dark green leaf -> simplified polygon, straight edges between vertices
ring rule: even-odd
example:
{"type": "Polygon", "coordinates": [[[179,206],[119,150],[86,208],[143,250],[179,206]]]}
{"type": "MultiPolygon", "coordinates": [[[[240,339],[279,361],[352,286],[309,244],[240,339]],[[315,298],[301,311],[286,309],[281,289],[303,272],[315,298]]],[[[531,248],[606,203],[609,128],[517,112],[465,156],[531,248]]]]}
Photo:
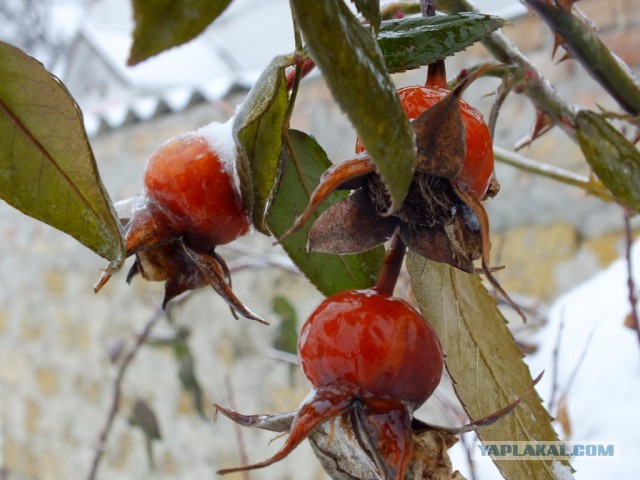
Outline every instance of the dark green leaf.
{"type": "MultiPolygon", "coordinates": [[[[345,197],[345,192],[333,193],[320,207],[306,226],[283,241],[283,246],[291,258],[312,283],[325,295],[330,295],[343,290],[371,287],[381,266],[383,258],[383,248],[379,247],[363,254],[341,256],[319,253],[308,253],[306,247],[308,232],[314,220],[331,204],[345,197]]],[[[291,151],[286,145],[283,151],[282,177],[272,205],[267,216],[267,224],[275,237],[281,237],[292,225],[296,214],[302,212],[307,205],[312,192],[317,185],[322,174],[331,164],[325,153],[313,138],[299,131],[289,130],[291,151]]]]}
{"type": "Polygon", "coordinates": [[[275,58],[258,80],[240,107],[234,120],[233,129],[234,138],[240,150],[238,165],[242,193],[257,231],[268,234],[264,221],[264,217],[270,194],[275,183],[282,146],[282,133],[289,100],[284,71],[285,67],[291,64],[291,57],[280,56],[275,58]]]}
{"type": "Polygon", "coordinates": [[[292,6],[312,57],[321,70],[334,97],[352,122],[386,186],[392,201],[390,211],[396,210],[403,202],[412,179],[416,161],[414,135],[407,117],[395,92],[395,87],[387,72],[381,52],[370,32],[358,21],[341,0],[293,0],[292,6]]]}
{"type": "Polygon", "coordinates": [[[178,339],[174,345],[174,350],[178,366],[178,376],[183,388],[191,395],[193,405],[195,409],[202,418],[207,418],[204,408],[204,396],[198,380],[195,374],[195,363],[193,355],[187,343],[184,339],[178,339]]]}
{"type": "Polygon", "coordinates": [[[124,243],[120,225],[100,178],[92,151],[85,132],[81,112],[66,88],[39,63],[13,46],[0,42],[0,155],[0,198],[21,211],[70,235],[100,255],[112,261],[112,267],[118,268],[124,260],[124,243]]]}
{"type": "Polygon", "coordinates": [[[162,437],[160,431],[159,425],[154,411],[146,401],[138,399],[134,404],[130,419],[129,420],[131,425],[141,428],[147,438],[150,439],[161,440],[162,437]]]}
{"type": "Polygon", "coordinates": [[[383,22],[378,37],[378,41],[388,69],[392,73],[418,68],[452,55],[485,38],[492,32],[502,27],[504,21],[498,17],[476,13],[462,13],[446,16],[424,17],[413,17],[383,22]]]}
{"type": "Polygon", "coordinates": [[[588,162],[602,183],[614,194],[618,201],[637,211],[640,211],[640,151],[630,142],[603,117],[593,112],[582,111],[577,114],[576,122],[577,134],[580,146],[588,162]]]}
{"type": "Polygon", "coordinates": [[[381,21],[380,2],[379,0],[353,0],[358,10],[364,17],[369,23],[372,29],[376,36],[380,28],[381,21]]]}
{"type": "Polygon", "coordinates": [[[132,0],[134,13],[135,27],[133,35],[133,43],[128,61],[128,65],[134,65],[150,57],[170,48],[186,43],[197,36],[223,12],[231,2],[231,0],[132,0]]]}
{"type": "Polygon", "coordinates": [[[298,336],[297,315],[295,309],[289,300],[282,296],[278,295],[272,299],[272,310],[280,317],[281,321],[278,328],[278,332],[274,340],[274,347],[279,350],[297,355],[297,344],[298,336]]]}
{"type": "MultiPolygon", "coordinates": [[[[410,274],[412,290],[423,314],[436,331],[442,343],[447,369],[452,379],[456,394],[471,419],[479,419],[497,411],[509,404],[528,391],[533,381],[531,375],[495,301],[488,293],[477,275],[469,274],[444,264],[432,262],[411,251],[407,258],[407,268],[410,274]]],[[[478,428],[478,436],[484,441],[559,441],[551,423],[551,418],[542,405],[539,396],[534,392],[526,396],[515,410],[491,425],[478,428]]],[[[495,462],[506,479],[551,480],[556,478],[552,471],[551,461],[535,460],[495,462]]]]}

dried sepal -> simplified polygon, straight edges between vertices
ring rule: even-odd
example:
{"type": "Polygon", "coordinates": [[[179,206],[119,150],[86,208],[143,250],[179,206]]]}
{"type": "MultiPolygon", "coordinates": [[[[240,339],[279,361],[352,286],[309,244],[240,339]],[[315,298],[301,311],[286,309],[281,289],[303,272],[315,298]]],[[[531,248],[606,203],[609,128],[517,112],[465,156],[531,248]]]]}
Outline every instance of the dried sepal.
{"type": "MultiPolygon", "coordinates": [[[[357,400],[331,407],[333,412],[338,412],[335,416],[314,426],[308,425],[305,432],[315,454],[328,475],[334,480],[370,479],[375,480],[394,480],[398,478],[405,480],[422,480],[426,478],[437,480],[465,480],[452,467],[448,451],[457,441],[456,437],[444,429],[428,425],[411,418],[406,406],[394,400],[395,406],[390,413],[385,413],[387,399],[377,406],[369,400],[367,405],[357,400]],[[394,456],[399,459],[404,473],[402,477],[396,477],[397,469],[386,463],[394,456]],[[395,450],[397,438],[411,446],[395,450]],[[401,419],[397,425],[389,425],[386,420],[401,419]],[[398,455],[400,451],[409,452],[406,459],[398,455]]],[[[246,415],[215,405],[216,413],[221,413],[239,425],[280,433],[292,430],[298,418],[306,407],[325,408],[323,403],[306,402],[297,410],[280,414],[246,415]]],[[[247,467],[220,470],[224,474],[273,463],[275,457],[280,458],[285,450],[287,455],[293,443],[297,444],[305,438],[296,437],[286,442],[285,446],[273,457],[265,462],[247,467]]]]}
{"type": "Polygon", "coordinates": [[[413,120],[412,124],[416,137],[416,145],[417,171],[443,178],[452,179],[456,177],[462,168],[466,154],[465,129],[461,114],[459,96],[452,92],[413,120]]]}
{"type": "Polygon", "coordinates": [[[445,263],[470,273],[475,273],[474,261],[482,256],[482,246],[481,233],[475,215],[468,207],[462,205],[453,211],[451,216],[446,219],[443,224],[436,227],[430,227],[426,226],[417,231],[410,229],[403,225],[400,230],[401,236],[408,248],[428,259],[441,263],[445,263]]]}
{"type": "Polygon", "coordinates": [[[309,233],[308,242],[309,251],[326,253],[343,254],[361,253],[385,242],[393,235],[398,223],[396,217],[379,217],[376,211],[369,200],[367,194],[363,189],[359,189],[344,199],[328,208],[314,223],[309,233]]]}
{"type": "MultiPolygon", "coordinates": [[[[349,407],[350,399],[345,397],[330,389],[325,389],[317,392],[310,400],[303,403],[295,415],[291,425],[290,432],[284,445],[278,452],[268,459],[262,462],[244,466],[219,470],[218,474],[224,474],[255,469],[266,467],[283,459],[287,456],[303,441],[307,438],[316,427],[330,418],[340,415],[349,407]]],[[[255,421],[255,415],[248,419],[242,419],[242,415],[234,413],[228,417],[233,420],[237,418],[241,419],[241,423],[255,421]]],[[[226,415],[230,412],[216,405],[215,409],[226,415]]]]}
{"type": "Polygon", "coordinates": [[[359,178],[369,174],[375,172],[375,164],[365,155],[360,155],[352,159],[341,162],[332,166],[323,173],[321,177],[318,185],[311,195],[309,203],[302,214],[299,215],[293,225],[284,235],[279,238],[279,243],[283,240],[300,229],[306,224],[322,202],[326,200],[335,190],[341,189],[345,185],[359,178]]]}
{"type": "Polygon", "coordinates": [[[186,255],[198,270],[204,279],[225,301],[235,312],[244,317],[268,325],[268,323],[245,306],[237,297],[232,290],[229,281],[229,271],[223,259],[214,253],[200,253],[188,247],[182,243],[182,247],[186,255]]]}
{"type": "Polygon", "coordinates": [[[134,263],[128,273],[126,279],[127,283],[131,283],[132,279],[138,274],[148,281],[165,281],[165,292],[162,307],[166,308],[167,303],[184,292],[205,286],[207,282],[199,270],[187,256],[180,241],[175,241],[159,245],[149,249],[138,252],[134,263]]]}

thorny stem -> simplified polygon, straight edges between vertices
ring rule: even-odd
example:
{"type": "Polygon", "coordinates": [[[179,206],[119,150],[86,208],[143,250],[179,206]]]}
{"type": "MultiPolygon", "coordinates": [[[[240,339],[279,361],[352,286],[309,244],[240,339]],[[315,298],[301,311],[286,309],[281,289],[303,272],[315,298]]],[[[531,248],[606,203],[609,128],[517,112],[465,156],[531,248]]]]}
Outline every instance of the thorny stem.
{"type": "Polygon", "coordinates": [[[526,171],[571,185],[581,188],[588,193],[597,197],[606,202],[615,202],[616,200],[612,193],[599,182],[587,177],[582,176],[561,168],[535,161],[518,154],[502,148],[494,146],[494,154],[497,161],[513,166],[521,170],[526,171]]]}
{"type": "Polygon", "coordinates": [[[122,381],[131,363],[141,347],[145,343],[156,324],[163,317],[165,312],[161,308],[157,308],[147,322],[144,327],[141,333],[136,337],[136,341],[122,361],[118,370],[113,386],[113,391],[112,404],[108,414],[106,422],[98,438],[98,443],[90,472],[88,476],[88,480],[95,480],[99,466],[105,451],[105,447],[115,419],[120,407],[122,381]]]}
{"type": "MultiPolygon", "coordinates": [[[[535,105],[550,115],[554,122],[564,130],[572,139],[576,142],[575,119],[577,112],[576,107],[566,102],[558,93],[551,84],[519,50],[503,32],[497,30],[484,40],[483,44],[496,59],[504,63],[519,67],[523,73],[521,84],[516,86],[521,87],[526,95],[532,100],[535,105]]],[[[474,5],[466,0],[438,0],[439,7],[451,12],[472,11],[477,11],[474,5]]]]}
{"type": "Polygon", "coordinates": [[[595,28],[590,24],[590,20],[579,11],[551,5],[544,1],[538,0],[526,0],[525,4],[535,11],[557,36],[562,39],[562,45],[572,58],[578,61],[593,78],[628,112],[634,114],[640,113],[640,84],[627,67],[617,56],[612,53],[599,36],[595,28]]]}
{"type": "Polygon", "coordinates": [[[375,285],[375,290],[385,295],[392,296],[400,273],[406,250],[406,246],[397,231],[393,237],[389,248],[385,254],[383,265],[375,285]]]}
{"type": "Polygon", "coordinates": [[[631,252],[633,239],[630,220],[634,213],[629,208],[623,208],[624,212],[625,238],[626,247],[625,252],[627,267],[627,283],[629,292],[630,314],[640,342],[640,325],[637,307],[638,298],[637,297],[635,284],[633,276],[632,261],[632,256],[631,252]]]}

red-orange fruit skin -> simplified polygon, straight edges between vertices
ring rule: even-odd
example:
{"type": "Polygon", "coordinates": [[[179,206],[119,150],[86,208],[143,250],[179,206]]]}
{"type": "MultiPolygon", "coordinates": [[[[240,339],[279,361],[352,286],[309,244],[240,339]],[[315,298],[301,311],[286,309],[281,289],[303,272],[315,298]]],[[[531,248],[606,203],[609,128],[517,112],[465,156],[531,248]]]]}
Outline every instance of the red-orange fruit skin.
{"type": "MultiPolygon", "coordinates": [[[[458,188],[470,192],[477,198],[483,198],[489,187],[494,168],[494,159],[491,135],[481,113],[466,102],[460,101],[462,116],[466,131],[466,157],[461,171],[455,179],[458,188]]],[[[412,120],[450,93],[448,89],[438,86],[410,86],[398,89],[397,94],[408,117],[412,120]]],[[[359,141],[356,145],[356,153],[360,153],[365,149],[359,141]]]]}
{"type": "Polygon", "coordinates": [[[301,330],[298,348],[304,374],[316,388],[329,387],[341,388],[356,395],[380,397],[389,397],[418,406],[426,401],[440,382],[443,370],[443,355],[441,346],[436,334],[423,317],[403,300],[382,294],[373,289],[344,291],[325,299],[311,315],[301,330]]]}
{"type": "Polygon", "coordinates": [[[144,178],[145,192],[148,198],[166,213],[173,231],[178,235],[183,235],[186,243],[194,247],[206,250],[218,245],[229,243],[249,231],[249,221],[240,195],[230,174],[204,137],[194,134],[186,134],[172,139],[161,146],[150,156],[145,167],[144,178]]]}

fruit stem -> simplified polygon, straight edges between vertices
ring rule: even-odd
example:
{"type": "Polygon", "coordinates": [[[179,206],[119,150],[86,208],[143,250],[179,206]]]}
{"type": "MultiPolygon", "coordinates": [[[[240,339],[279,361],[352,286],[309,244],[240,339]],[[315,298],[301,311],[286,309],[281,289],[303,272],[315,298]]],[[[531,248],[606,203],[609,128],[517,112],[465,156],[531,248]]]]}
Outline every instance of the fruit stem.
{"type": "Polygon", "coordinates": [[[374,289],[380,293],[385,295],[392,296],[400,273],[406,250],[406,246],[400,237],[399,232],[396,232],[393,237],[389,248],[385,254],[383,265],[375,285],[374,289]]]}
{"type": "MultiPolygon", "coordinates": [[[[438,87],[447,88],[446,75],[446,70],[444,60],[440,59],[428,65],[428,69],[427,78],[425,86],[430,87],[438,87]]],[[[435,8],[433,7],[432,0],[420,0],[421,12],[423,17],[432,17],[436,15],[435,8]]]]}
{"type": "Polygon", "coordinates": [[[439,60],[435,62],[428,65],[428,69],[427,78],[425,86],[430,87],[440,87],[448,89],[446,78],[446,70],[444,60],[439,60]]]}

